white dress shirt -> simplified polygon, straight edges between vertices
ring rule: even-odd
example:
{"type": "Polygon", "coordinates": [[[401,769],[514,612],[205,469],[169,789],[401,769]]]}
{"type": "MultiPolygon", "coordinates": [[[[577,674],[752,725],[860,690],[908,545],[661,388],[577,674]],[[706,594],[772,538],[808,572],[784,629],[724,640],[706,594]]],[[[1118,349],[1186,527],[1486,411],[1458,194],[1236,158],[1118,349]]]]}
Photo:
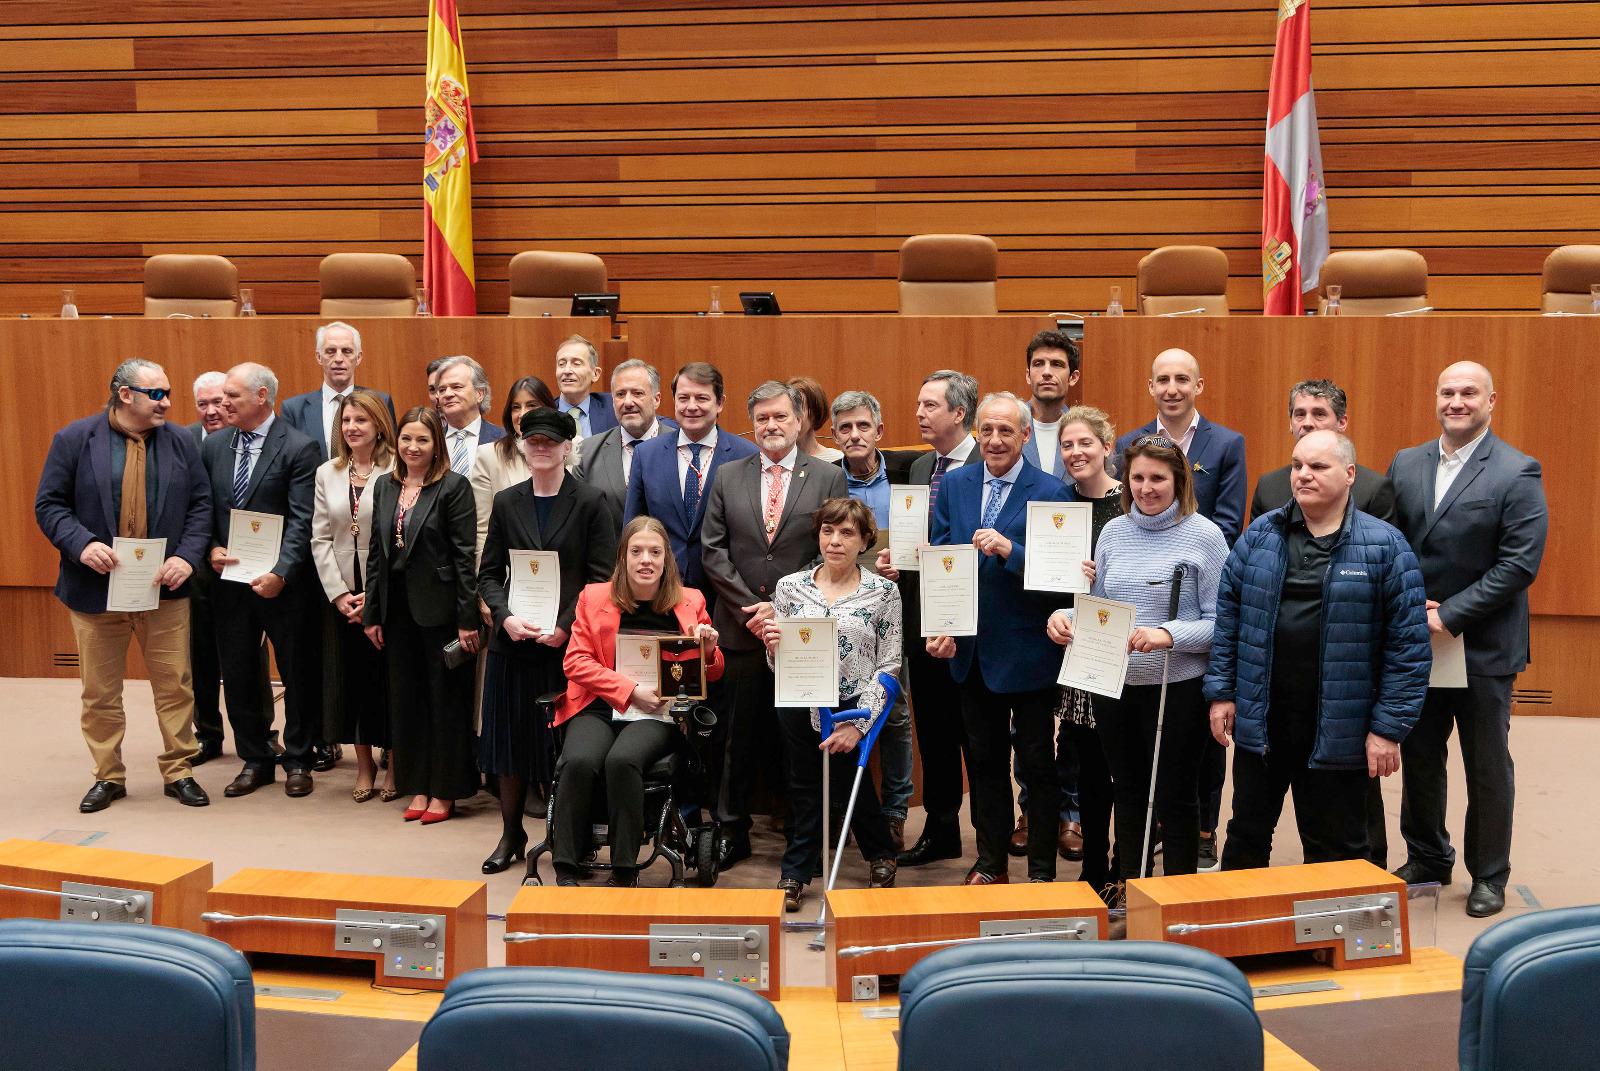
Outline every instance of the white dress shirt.
{"type": "MultiPolygon", "coordinates": [[[[269,413],[267,417],[253,432],[255,437],[251,442],[248,448],[249,458],[247,479],[253,479],[253,473],[260,456],[267,435],[276,418],[275,413],[269,413]]],[[[234,445],[234,449],[236,456],[234,461],[235,471],[237,466],[237,454],[244,450],[240,438],[236,437],[234,445]]]]}
{"type": "Polygon", "coordinates": [[[1000,485],[999,509],[1003,510],[1012,488],[1025,462],[1020,456],[1017,461],[1006,473],[996,476],[985,469],[982,497],[979,506],[979,522],[981,528],[983,515],[987,510],[990,497],[994,492],[992,485],[1000,485]]]}
{"type": "MultiPolygon", "coordinates": [[[[479,436],[482,425],[481,416],[472,421],[466,428],[458,430],[446,423],[444,432],[446,461],[450,463],[455,456],[459,436],[465,434],[465,448],[469,459],[474,458],[479,444],[479,436]]],[[[470,459],[468,470],[470,473],[470,459]]]]}
{"type": "Polygon", "coordinates": [[[333,442],[334,420],[339,402],[353,391],[353,385],[341,393],[335,391],[325,382],[321,389],[322,410],[321,415],[323,445],[331,451],[333,442]]]}
{"type": "Polygon", "coordinates": [[[1452,455],[1443,438],[1439,440],[1440,458],[1436,476],[1433,505],[1436,509],[1446,495],[1458,475],[1487,435],[1489,429],[1486,425],[1484,430],[1473,440],[1452,455]]]}
{"type": "Polygon", "coordinates": [[[935,458],[944,457],[947,461],[947,470],[950,464],[960,463],[964,464],[976,445],[975,439],[969,434],[964,436],[948,454],[939,454],[935,452],[935,458]]]}
{"type": "MultiPolygon", "coordinates": [[[[1192,412],[1189,423],[1182,436],[1175,440],[1187,459],[1189,454],[1195,432],[1201,417],[1197,409],[1192,412]]],[[[1158,413],[1155,434],[1171,437],[1158,413]]]]}
{"type": "Polygon", "coordinates": [[[761,486],[760,505],[764,521],[769,494],[774,494],[773,483],[777,485],[776,493],[779,505],[778,513],[773,522],[774,526],[767,533],[770,539],[777,523],[781,521],[787,492],[787,486],[792,479],[798,453],[798,446],[792,448],[781,460],[773,461],[763,452],[759,454],[761,467],[761,486]]]}
{"type": "Polygon", "coordinates": [[[638,444],[656,437],[659,432],[659,425],[658,421],[653,421],[642,436],[634,437],[625,429],[619,426],[619,432],[621,444],[623,483],[626,488],[631,474],[631,466],[633,451],[638,444]]]}
{"type": "MultiPolygon", "coordinates": [[[[715,424],[699,442],[703,448],[700,453],[699,465],[701,474],[700,494],[703,499],[710,491],[705,475],[709,469],[711,457],[715,451],[720,430],[715,424]]],[[[680,498],[683,493],[690,462],[690,451],[686,448],[693,442],[681,428],[677,438],[678,450],[678,480],[680,498]]]]}

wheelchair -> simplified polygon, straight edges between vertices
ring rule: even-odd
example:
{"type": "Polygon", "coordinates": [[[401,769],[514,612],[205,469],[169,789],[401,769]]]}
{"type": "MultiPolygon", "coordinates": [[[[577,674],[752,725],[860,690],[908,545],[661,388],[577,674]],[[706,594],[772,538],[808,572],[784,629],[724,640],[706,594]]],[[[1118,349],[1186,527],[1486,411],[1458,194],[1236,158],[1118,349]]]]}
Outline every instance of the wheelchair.
{"type": "MultiPolygon", "coordinates": [[[[643,775],[645,827],[650,852],[638,861],[637,872],[641,874],[658,859],[665,858],[673,871],[669,887],[686,887],[685,868],[694,870],[697,887],[714,887],[718,877],[717,845],[721,826],[714,816],[706,823],[690,827],[680,810],[679,798],[710,801],[707,771],[711,768],[705,754],[718,719],[712,709],[680,696],[668,711],[680,732],[674,750],[648,767],[643,775]]],[[[561,765],[558,759],[551,785],[543,839],[528,850],[523,886],[542,886],[537,867],[541,856],[553,853],[553,839],[561,765]]],[[[609,846],[604,779],[597,781],[591,799],[591,848],[609,846]]],[[[552,724],[562,693],[542,695],[536,702],[537,712],[554,731],[552,724]]],[[[587,871],[611,871],[611,862],[599,862],[595,852],[579,869],[587,871]]]]}

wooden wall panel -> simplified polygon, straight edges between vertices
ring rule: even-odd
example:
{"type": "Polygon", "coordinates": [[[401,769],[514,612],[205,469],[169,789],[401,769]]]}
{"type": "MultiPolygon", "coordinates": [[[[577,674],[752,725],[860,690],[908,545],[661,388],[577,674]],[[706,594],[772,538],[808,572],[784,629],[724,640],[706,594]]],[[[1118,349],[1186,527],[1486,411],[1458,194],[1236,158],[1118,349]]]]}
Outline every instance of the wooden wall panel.
{"type": "MultiPolygon", "coordinates": [[[[1103,307],[1109,284],[1130,288],[1138,257],[1161,243],[1213,243],[1229,253],[1235,309],[1259,308],[1257,235],[1265,97],[1276,6],[1263,0],[1090,0],[757,4],[741,0],[462,0],[464,35],[483,159],[475,174],[482,311],[505,310],[507,260],[520,248],[586,249],[604,256],[627,310],[683,313],[703,306],[707,286],[774,288],[790,311],[885,312],[895,308],[896,249],[909,233],[982,230],[1001,245],[1002,308],[1027,313],[1103,307]]],[[[0,167],[13,210],[0,259],[0,313],[50,314],[71,283],[86,314],[139,312],[142,259],[159,251],[219,252],[235,259],[264,313],[312,313],[317,261],[331,251],[373,249],[420,257],[418,137],[425,43],[421,0],[336,0],[313,9],[292,0],[259,0],[244,13],[232,0],[62,0],[50,5],[0,5],[0,69],[13,77],[0,111],[0,136],[29,148],[0,167]]],[[[1550,248],[1600,231],[1600,88],[1593,85],[1600,35],[1593,5],[1523,0],[1347,0],[1314,10],[1315,72],[1335,248],[1412,246],[1430,258],[1435,306],[1452,311],[1526,311],[1537,306],[1539,265],[1550,248]]]]}

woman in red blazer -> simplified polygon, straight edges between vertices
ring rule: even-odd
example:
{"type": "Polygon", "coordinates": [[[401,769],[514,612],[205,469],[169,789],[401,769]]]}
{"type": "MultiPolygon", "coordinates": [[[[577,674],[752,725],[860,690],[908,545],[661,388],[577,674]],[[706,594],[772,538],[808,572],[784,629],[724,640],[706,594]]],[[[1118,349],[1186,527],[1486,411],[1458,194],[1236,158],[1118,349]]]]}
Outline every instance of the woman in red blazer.
{"type": "Polygon", "coordinates": [[[673,749],[678,731],[668,713],[669,702],[615,670],[615,655],[618,632],[695,636],[700,642],[708,680],[717,680],[723,673],[723,658],[700,591],[682,585],[664,526],[652,517],[642,515],[629,522],[620,536],[616,566],[609,581],[589,584],[581,592],[562,667],[569,685],[558,708],[554,724],[565,727],[551,835],[557,885],[574,886],[589,823],[591,798],[596,778],[605,775],[613,872],[609,885],[629,887],[637,884],[637,859],[643,835],[643,772],[673,749]]]}

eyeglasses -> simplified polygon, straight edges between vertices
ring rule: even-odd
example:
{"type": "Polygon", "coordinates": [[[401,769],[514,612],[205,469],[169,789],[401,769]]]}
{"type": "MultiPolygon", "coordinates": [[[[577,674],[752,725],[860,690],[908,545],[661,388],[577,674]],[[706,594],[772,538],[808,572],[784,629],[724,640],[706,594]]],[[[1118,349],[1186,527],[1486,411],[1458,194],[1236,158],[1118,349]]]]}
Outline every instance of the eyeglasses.
{"type": "Polygon", "coordinates": [[[155,402],[165,401],[173,392],[170,388],[151,388],[122,384],[131,390],[145,395],[155,402]]]}

